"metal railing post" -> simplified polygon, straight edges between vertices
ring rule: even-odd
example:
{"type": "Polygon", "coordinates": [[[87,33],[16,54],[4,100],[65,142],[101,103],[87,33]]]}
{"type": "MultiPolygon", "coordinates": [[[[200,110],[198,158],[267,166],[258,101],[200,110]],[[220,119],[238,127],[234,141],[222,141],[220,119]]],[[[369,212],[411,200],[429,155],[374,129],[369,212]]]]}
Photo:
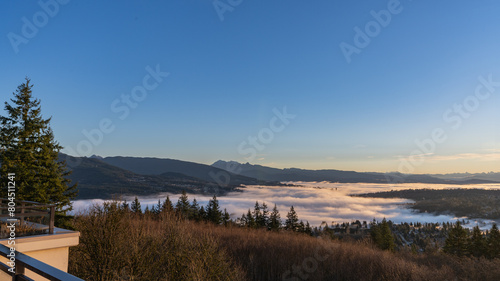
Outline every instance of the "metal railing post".
{"type": "MultiPolygon", "coordinates": [[[[14,217],[18,220],[19,226],[25,225],[30,220],[26,220],[26,218],[35,217],[39,217],[49,215],[49,235],[54,233],[55,226],[56,204],[42,204],[37,202],[20,200],[15,200],[18,207],[15,212],[14,217]],[[25,211],[28,210],[28,212],[25,211]]],[[[9,199],[0,198],[0,218],[11,218],[10,214],[6,211],[8,210],[7,204],[3,204],[9,199]]]]}
{"type": "Polygon", "coordinates": [[[20,225],[21,227],[24,223],[24,215],[23,217],[25,204],[26,203],[22,202],[21,205],[20,211],[21,215],[19,219],[20,219],[20,225]]]}
{"type": "Polygon", "coordinates": [[[54,232],[55,215],[55,206],[51,206],[50,209],[50,213],[49,230],[49,234],[53,234],[54,232]]]}
{"type": "Polygon", "coordinates": [[[12,280],[15,281],[19,280],[18,279],[18,276],[24,276],[25,274],[25,269],[24,264],[20,263],[18,263],[15,268],[15,272],[12,276],[12,280]]]}

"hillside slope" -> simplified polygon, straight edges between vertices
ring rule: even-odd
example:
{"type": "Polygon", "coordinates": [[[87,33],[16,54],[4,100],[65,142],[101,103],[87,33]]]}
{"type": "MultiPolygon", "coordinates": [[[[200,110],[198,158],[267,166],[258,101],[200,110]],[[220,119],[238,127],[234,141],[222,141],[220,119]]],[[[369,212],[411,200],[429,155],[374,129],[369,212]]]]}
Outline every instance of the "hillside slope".
{"type": "Polygon", "coordinates": [[[258,180],[254,178],[242,175],[238,175],[231,173],[219,168],[203,164],[172,159],[150,158],[128,157],[107,157],[102,159],[102,161],[111,165],[134,172],[135,173],[145,175],[159,175],[167,172],[172,173],[179,173],[205,181],[221,185],[237,186],[242,184],[249,185],[255,185],[278,184],[276,183],[269,183],[264,180],[258,180]]]}
{"type": "MultiPolygon", "coordinates": [[[[179,193],[183,190],[195,193],[211,192],[216,188],[214,184],[178,173],[166,173],[159,175],[141,175],[106,163],[97,158],[76,157],[60,154],[60,159],[68,162],[68,168],[73,172],[69,177],[73,183],[78,183],[78,189],[79,191],[77,199],[109,199],[119,197],[125,195],[151,195],[160,192],[168,192],[179,193]]],[[[226,189],[218,189],[222,193],[231,190],[229,187],[226,189]]]]}

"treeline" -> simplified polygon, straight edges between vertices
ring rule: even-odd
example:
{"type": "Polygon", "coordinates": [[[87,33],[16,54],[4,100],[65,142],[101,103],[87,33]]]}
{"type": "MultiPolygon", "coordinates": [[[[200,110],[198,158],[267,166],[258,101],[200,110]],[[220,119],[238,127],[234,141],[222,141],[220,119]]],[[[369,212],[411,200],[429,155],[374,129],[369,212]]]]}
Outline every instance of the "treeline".
{"type": "Polygon", "coordinates": [[[410,207],[420,212],[424,212],[441,214],[452,213],[460,217],[464,216],[472,218],[500,219],[500,190],[472,189],[459,188],[457,189],[412,189],[392,191],[363,194],[353,195],[352,196],[380,198],[404,198],[416,201],[417,202],[410,207]]]}
{"type": "Polygon", "coordinates": [[[461,257],[466,256],[479,258],[484,257],[490,259],[500,258],[500,233],[496,224],[493,224],[492,228],[484,234],[478,226],[474,227],[471,233],[464,229],[458,220],[449,231],[443,250],[446,253],[461,257]]]}
{"type": "Polygon", "coordinates": [[[458,220],[454,223],[447,222],[442,224],[438,223],[407,223],[395,224],[390,221],[380,223],[374,222],[370,224],[370,232],[373,243],[380,248],[390,250],[401,252],[409,251],[413,253],[433,253],[442,252],[460,257],[483,258],[491,259],[500,258],[500,234],[497,225],[493,224],[490,230],[483,231],[477,226],[471,230],[461,226],[467,222],[458,220]]]}
{"type": "Polygon", "coordinates": [[[199,205],[196,199],[190,202],[185,191],[183,191],[177,202],[174,206],[168,195],[163,202],[159,199],[157,204],[153,205],[151,209],[147,205],[144,212],[142,210],[141,203],[136,196],[134,200],[130,205],[127,201],[123,201],[121,208],[132,212],[138,214],[152,215],[153,217],[157,217],[163,214],[179,216],[179,218],[197,221],[203,221],[218,224],[228,225],[231,221],[229,214],[225,208],[222,212],[215,194],[212,199],[208,203],[206,207],[199,205]]]}
{"type": "Polygon", "coordinates": [[[304,233],[311,235],[313,231],[308,221],[305,224],[301,219],[299,223],[298,215],[292,205],[288,213],[287,212],[285,223],[282,222],[280,213],[275,204],[271,212],[269,211],[266,203],[264,201],[261,206],[258,201],[257,201],[252,212],[249,208],[246,214],[244,214],[236,220],[236,224],[242,227],[268,229],[266,230],[277,231],[281,229],[304,233]]]}
{"type": "Polygon", "coordinates": [[[195,197],[190,203],[187,193],[183,191],[177,202],[174,206],[168,195],[162,203],[159,198],[158,203],[149,208],[147,205],[143,213],[141,204],[136,196],[130,205],[126,200],[121,204],[121,208],[137,214],[146,214],[158,216],[164,213],[175,215],[182,219],[192,220],[198,222],[209,222],[217,225],[221,224],[225,226],[232,225],[256,229],[265,229],[273,231],[286,230],[303,233],[311,235],[313,231],[308,221],[305,224],[299,217],[292,205],[287,213],[285,222],[282,221],[280,213],[275,204],[271,212],[265,202],[261,204],[257,201],[252,212],[249,208],[247,213],[233,221],[225,207],[222,211],[216,196],[209,200],[207,206],[200,206],[195,197]]]}

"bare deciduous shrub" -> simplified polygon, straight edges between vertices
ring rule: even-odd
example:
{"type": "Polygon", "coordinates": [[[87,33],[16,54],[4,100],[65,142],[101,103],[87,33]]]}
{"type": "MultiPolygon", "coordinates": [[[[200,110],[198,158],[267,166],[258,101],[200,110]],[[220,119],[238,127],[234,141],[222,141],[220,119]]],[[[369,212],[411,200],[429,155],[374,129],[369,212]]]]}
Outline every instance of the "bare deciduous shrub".
{"type": "Polygon", "coordinates": [[[141,215],[122,210],[115,202],[101,206],[94,206],[87,213],[75,217],[75,228],[81,232],[80,245],[70,250],[70,272],[86,280],[270,280],[497,280],[500,275],[500,259],[491,260],[471,258],[459,258],[438,252],[425,254],[413,254],[409,252],[394,253],[380,250],[366,240],[345,242],[284,231],[278,232],[232,226],[224,227],[207,223],[182,220],[172,214],[148,215],[141,215]]]}
{"type": "Polygon", "coordinates": [[[210,236],[192,236],[189,232],[188,226],[172,217],[164,216],[158,221],[149,216],[140,216],[123,210],[115,203],[109,203],[102,206],[94,206],[85,214],[77,216],[75,220],[75,228],[81,232],[80,244],[70,250],[70,265],[69,272],[86,280],[224,280],[241,280],[243,275],[241,269],[233,264],[223,248],[219,247],[216,240],[210,236]]]}

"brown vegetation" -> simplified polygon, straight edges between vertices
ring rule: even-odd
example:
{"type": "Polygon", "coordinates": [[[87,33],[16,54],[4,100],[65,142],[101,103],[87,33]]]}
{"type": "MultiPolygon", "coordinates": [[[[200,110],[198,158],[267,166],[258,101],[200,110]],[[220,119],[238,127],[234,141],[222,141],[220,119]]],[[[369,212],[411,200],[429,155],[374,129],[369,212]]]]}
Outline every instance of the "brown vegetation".
{"type": "Polygon", "coordinates": [[[207,234],[192,235],[192,225],[182,223],[178,219],[167,214],[156,220],[149,216],[137,215],[119,208],[114,204],[105,204],[105,206],[94,206],[87,214],[77,216],[75,220],[75,228],[81,232],[80,244],[70,250],[70,261],[69,272],[86,280],[217,280],[241,280],[243,274],[241,269],[231,261],[231,259],[219,245],[215,238],[207,234]]]}
{"type": "Polygon", "coordinates": [[[472,258],[460,258],[440,253],[418,255],[407,252],[394,253],[377,249],[367,240],[356,242],[335,241],[325,238],[316,238],[303,234],[284,231],[275,232],[262,229],[243,228],[233,225],[227,227],[179,219],[172,215],[163,213],[158,216],[134,214],[120,209],[115,205],[111,204],[103,207],[94,207],[87,214],[78,216],[75,221],[76,228],[81,232],[81,244],[70,251],[70,272],[87,280],[497,280],[500,275],[500,259],[489,260],[472,258]]]}

